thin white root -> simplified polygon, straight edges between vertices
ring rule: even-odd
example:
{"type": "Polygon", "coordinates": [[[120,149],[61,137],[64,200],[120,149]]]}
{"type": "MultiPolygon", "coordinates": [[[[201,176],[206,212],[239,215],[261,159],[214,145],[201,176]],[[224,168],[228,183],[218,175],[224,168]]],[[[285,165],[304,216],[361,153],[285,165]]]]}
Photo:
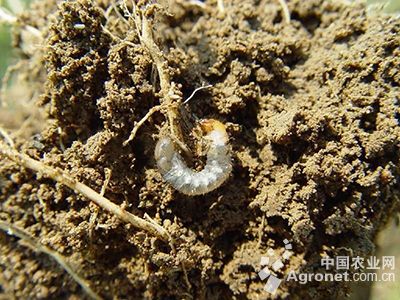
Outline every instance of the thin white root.
{"type": "Polygon", "coordinates": [[[203,2],[199,0],[175,0],[176,3],[183,5],[190,5],[198,7],[204,9],[208,6],[203,2]]]}
{"type": "Polygon", "coordinates": [[[3,142],[0,141],[0,155],[4,156],[21,165],[55,181],[65,185],[77,193],[81,194],[95,203],[102,208],[118,217],[120,219],[132,225],[137,228],[145,231],[167,242],[172,240],[169,233],[161,226],[156,223],[149,222],[126,211],[86,185],[77,181],[61,170],[48,166],[41,162],[31,158],[24,154],[22,154],[8,146],[3,142]]]}
{"type": "Polygon", "coordinates": [[[112,171],[111,169],[105,168],[105,179],[102,186],[100,193],[101,196],[104,196],[106,190],[110,180],[111,179],[112,171]]]}
{"type": "Polygon", "coordinates": [[[64,256],[37,241],[22,229],[21,229],[14,225],[0,220],[0,229],[7,233],[8,235],[12,235],[17,237],[23,241],[31,248],[35,251],[43,253],[53,258],[73,279],[80,285],[83,290],[90,298],[98,300],[103,299],[91,289],[87,281],[77,274],[77,273],[64,256]]]}
{"type": "Polygon", "coordinates": [[[43,40],[43,36],[40,30],[36,28],[29,25],[28,25],[26,26],[25,27],[25,28],[29,34],[30,33],[33,36],[41,40],[42,38],[43,40]]]}
{"type": "Polygon", "coordinates": [[[265,224],[265,216],[263,213],[262,217],[260,227],[259,226],[258,239],[257,248],[259,248],[261,246],[262,240],[265,224]]]}
{"type": "Polygon", "coordinates": [[[0,127],[0,133],[4,138],[4,139],[10,147],[14,148],[15,146],[13,141],[9,134],[7,132],[4,128],[0,127]]]}
{"type": "Polygon", "coordinates": [[[183,103],[184,104],[188,103],[194,96],[197,92],[203,89],[206,89],[212,87],[212,85],[205,85],[207,86],[202,86],[198,88],[195,89],[192,93],[183,103]]]}
{"type": "Polygon", "coordinates": [[[286,3],[285,0],[278,0],[279,3],[282,9],[283,16],[286,23],[289,24],[291,20],[290,12],[286,3]]]}
{"type": "Polygon", "coordinates": [[[93,240],[93,232],[96,227],[95,225],[97,218],[99,210],[99,207],[97,206],[95,206],[94,211],[91,215],[89,219],[88,233],[91,244],[93,240]]]}
{"type": "Polygon", "coordinates": [[[126,25],[130,26],[129,22],[126,20],[124,16],[122,16],[118,9],[117,5],[116,4],[114,0],[113,2],[112,0],[111,5],[116,14],[118,15],[119,19],[123,21],[126,25]]]}
{"type": "Polygon", "coordinates": [[[222,13],[226,12],[225,11],[224,1],[222,0],[217,0],[217,2],[218,10],[222,13]]]}
{"type": "MultiPolygon", "coordinates": [[[[189,279],[188,274],[188,273],[185,266],[183,262],[181,264],[182,272],[183,270],[184,279],[189,291],[191,291],[192,287],[192,286],[189,279]]],[[[188,295],[191,296],[191,294],[188,295]]],[[[194,298],[192,297],[191,297],[192,299],[194,298]]]]}

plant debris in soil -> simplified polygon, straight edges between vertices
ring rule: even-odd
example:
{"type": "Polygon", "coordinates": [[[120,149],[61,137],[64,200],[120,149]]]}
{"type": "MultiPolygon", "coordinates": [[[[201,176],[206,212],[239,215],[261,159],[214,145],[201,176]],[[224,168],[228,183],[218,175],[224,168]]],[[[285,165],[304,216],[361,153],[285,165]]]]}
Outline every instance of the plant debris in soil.
{"type": "MultiPolygon", "coordinates": [[[[22,229],[43,245],[59,253],[75,266],[77,272],[101,298],[110,299],[256,299],[262,297],[298,299],[338,299],[349,292],[349,282],[310,282],[304,285],[284,280],[275,295],[268,295],[263,289],[265,283],[258,276],[261,258],[270,248],[280,255],[284,250],[284,238],[293,244],[292,255],[276,275],[282,279],[291,270],[302,272],[324,272],[319,259],[340,255],[367,256],[374,252],[374,240],[378,231],[399,208],[400,152],[399,102],[400,66],[400,19],[379,15],[368,16],[363,5],[319,0],[286,2],[292,19],[286,23],[279,1],[224,0],[224,10],[218,9],[217,1],[159,1],[163,8],[150,16],[155,40],[165,57],[170,77],[185,99],[197,88],[210,83],[210,88],[199,91],[181,111],[182,127],[192,118],[215,118],[227,124],[233,159],[233,175],[218,189],[202,196],[188,197],[174,190],[163,181],[154,161],[154,148],[165,120],[162,112],[157,112],[139,129],[135,138],[123,147],[134,125],[153,107],[161,103],[157,71],[150,54],[140,41],[137,29],[122,7],[109,0],[75,1],[39,0],[20,16],[14,30],[14,43],[21,53],[20,79],[35,89],[28,103],[32,109],[45,111],[46,116],[19,131],[16,122],[5,122],[19,151],[54,168],[60,168],[76,180],[100,192],[106,180],[105,197],[136,216],[149,216],[165,228],[173,238],[175,249],[152,235],[127,224],[70,189],[2,157],[0,163],[0,219],[22,229]],[[38,29],[43,39],[43,44],[28,52],[26,26],[38,29]]],[[[87,297],[79,284],[50,257],[26,248],[22,240],[0,233],[0,292],[21,299],[73,299],[87,297]]],[[[201,158],[194,154],[192,164],[201,164],[201,158]]],[[[9,106],[18,100],[8,99],[9,106]]]]}

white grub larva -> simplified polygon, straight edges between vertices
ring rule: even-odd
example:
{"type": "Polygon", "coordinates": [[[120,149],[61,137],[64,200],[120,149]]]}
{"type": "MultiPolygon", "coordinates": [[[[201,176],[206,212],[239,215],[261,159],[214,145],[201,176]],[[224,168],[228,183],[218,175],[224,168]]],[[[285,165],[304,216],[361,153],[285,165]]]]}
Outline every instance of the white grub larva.
{"type": "Polygon", "coordinates": [[[214,190],[220,186],[230,175],[232,168],[231,160],[228,143],[228,136],[226,132],[225,127],[221,122],[211,119],[207,119],[200,122],[200,126],[205,134],[205,138],[210,141],[210,147],[207,153],[207,159],[205,167],[199,172],[193,170],[187,166],[182,157],[176,150],[173,142],[170,137],[162,137],[157,143],[155,151],[155,156],[159,170],[164,179],[168,183],[181,193],[192,196],[204,194],[214,190]]]}

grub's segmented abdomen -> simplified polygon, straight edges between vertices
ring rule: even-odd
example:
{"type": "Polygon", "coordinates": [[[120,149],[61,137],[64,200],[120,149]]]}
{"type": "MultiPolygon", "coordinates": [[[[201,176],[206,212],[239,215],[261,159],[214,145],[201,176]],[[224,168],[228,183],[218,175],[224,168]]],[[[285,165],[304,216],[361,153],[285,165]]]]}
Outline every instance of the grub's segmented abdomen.
{"type": "Polygon", "coordinates": [[[199,195],[207,193],[219,187],[229,176],[232,169],[231,158],[229,154],[228,146],[220,142],[216,143],[212,143],[208,152],[206,165],[203,170],[197,172],[188,167],[181,156],[176,150],[172,140],[168,137],[163,137],[158,141],[155,152],[155,159],[156,157],[158,167],[165,181],[167,182],[177,190],[182,193],[188,195],[199,195]]]}

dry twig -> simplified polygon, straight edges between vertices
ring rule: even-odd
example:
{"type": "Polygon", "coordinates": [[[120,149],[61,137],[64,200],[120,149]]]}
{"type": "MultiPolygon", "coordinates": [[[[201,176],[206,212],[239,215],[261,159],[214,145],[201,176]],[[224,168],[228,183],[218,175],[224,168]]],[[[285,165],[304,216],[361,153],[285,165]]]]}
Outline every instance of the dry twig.
{"type": "Polygon", "coordinates": [[[123,146],[125,146],[131,141],[134,139],[139,128],[156,112],[162,109],[162,105],[158,105],[153,107],[147,112],[147,113],[140,121],[136,123],[130,134],[129,138],[125,141],[123,142],[123,146]]]}
{"type": "MultiPolygon", "coordinates": [[[[161,95],[160,106],[162,107],[155,107],[148,112],[134,127],[128,139],[124,144],[125,144],[132,140],[136,134],[137,131],[144,122],[156,111],[165,108],[169,127],[171,132],[171,135],[179,138],[182,136],[180,128],[176,122],[178,116],[178,112],[177,108],[182,99],[180,92],[177,86],[174,82],[171,82],[167,63],[162,52],[153,39],[153,33],[151,28],[151,24],[144,11],[138,8],[132,0],[133,10],[133,15],[128,11],[125,0],[123,7],[126,15],[132,19],[136,26],[141,44],[147,49],[156,67],[160,82],[160,89],[159,94],[161,95]]],[[[183,150],[188,151],[187,147],[181,143],[179,146],[184,148],[183,150]]]]}
{"type": "Polygon", "coordinates": [[[40,252],[46,254],[54,259],[74,280],[81,286],[84,291],[90,298],[98,300],[103,299],[93,291],[90,287],[86,280],[81,277],[77,273],[71,265],[64,256],[37,241],[22,229],[21,229],[14,225],[7,222],[0,221],[0,229],[6,232],[7,234],[15,236],[19,238],[27,244],[31,248],[36,252],[40,252]]]}
{"type": "Polygon", "coordinates": [[[157,237],[167,242],[171,240],[170,236],[166,230],[161,226],[154,222],[149,222],[126,211],[86,185],[77,181],[61,170],[49,166],[26,155],[21,153],[7,145],[4,142],[0,141],[0,155],[4,156],[8,158],[22,166],[32,170],[44,176],[67,186],[76,192],[81,194],[109,212],[115,215],[120,219],[135,226],[135,227],[148,232],[157,237]]]}

